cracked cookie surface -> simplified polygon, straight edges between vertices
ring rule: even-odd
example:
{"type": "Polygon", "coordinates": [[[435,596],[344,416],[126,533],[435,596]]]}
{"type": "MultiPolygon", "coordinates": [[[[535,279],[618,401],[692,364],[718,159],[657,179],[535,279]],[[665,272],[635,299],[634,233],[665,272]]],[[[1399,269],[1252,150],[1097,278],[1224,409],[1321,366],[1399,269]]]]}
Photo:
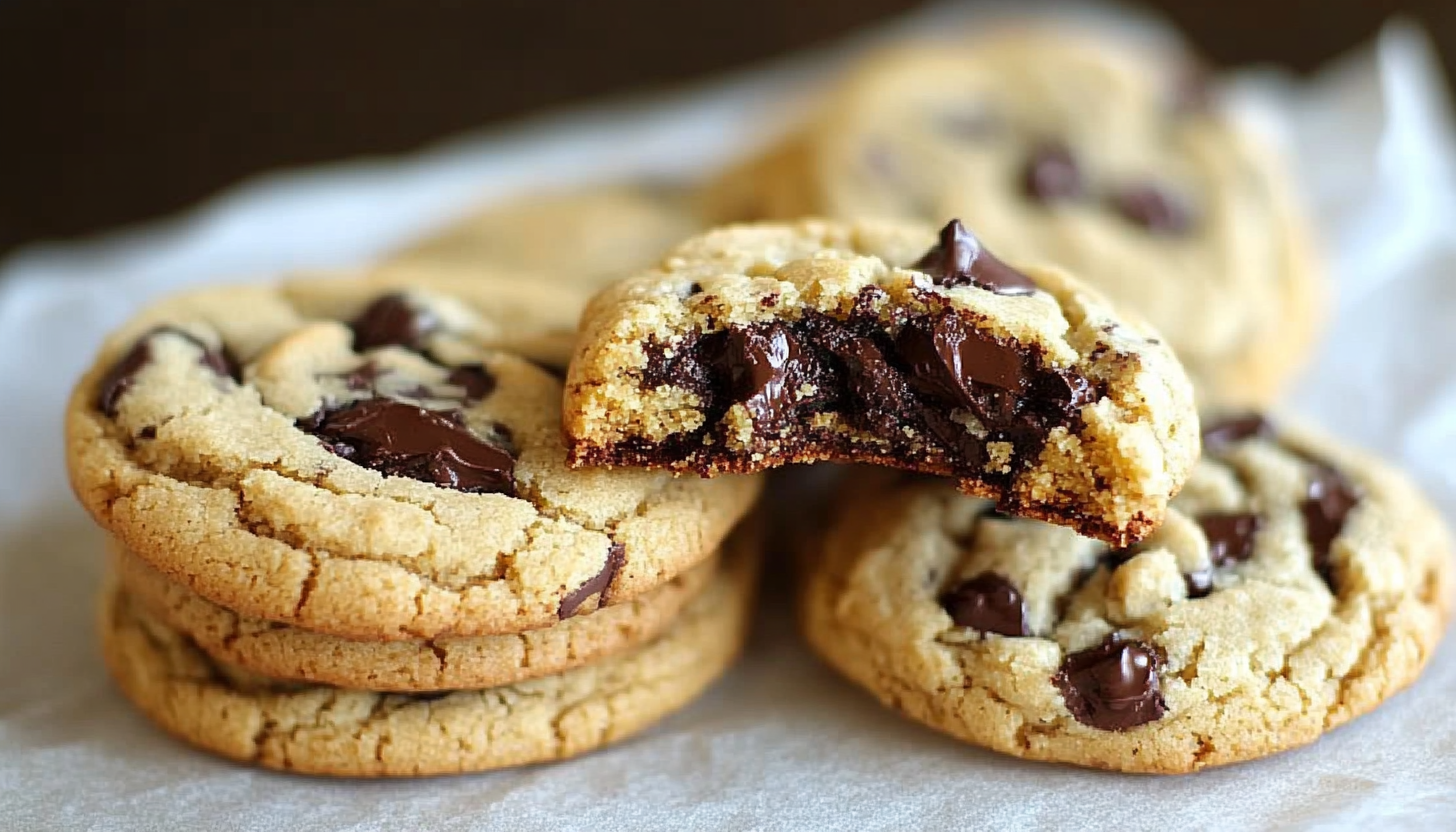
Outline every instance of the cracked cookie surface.
{"type": "Polygon", "coordinates": [[[1407,479],[1367,456],[1301,430],[1275,430],[1262,420],[1242,419],[1209,425],[1205,455],[1159,531],[1135,548],[1116,551],[1057,527],[997,516],[990,505],[933,482],[863,471],[838,500],[830,531],[807,555],[801,609],[804,629],[815,651],[894,710],[966,741],[1025,758],[1136,772],[1178,773],[1251,759],[1312,742],[1324,732],[1370,710],[1415,679],[1436,648],[1449,616],[1453,587],[1451,539],[1439,516],[1407,479]]]}
{"type": "Polygon", "coordinates": [[[429,694],[384,693],[270,680],[215,661],[186,637],[157,620],[113,581],[104,592],[100,622],[103,657],[121,690],[143,713],[177,738],[216,754],[267,768],[324,775],[371,777],[416,776],[470,772],[564,759],[619,741],[688,704],[729,667],[743,645],[749,623],[758,554],[756,538],[737,534],[725,547],[725,566],[664,634],[643,646],[564,673],[493,688],[429,694]]]}
{"type": "Polygon", "coordinates": [[[392,262],[479,265],[504,268],[524,273],[534,282],[594,289],[651,264],[674,245],[702,229],[685,190],[677,187],[625,183],[600,185],[576,190],[521,195],[477,210],[392,256],[392,262]]]}
{"type": "Polygon", "coordinates": [[[394,268],[361,278],[320,279],[206,290],[169,299],[143,313],[110,338],[72,396],[67,415],[68,462],[74,491],[96,520],[149,565],[210,601],[245,616],[350,638],[396,640],[521,632],[649,592],[710,557],[755,497],[760,483],[745,476],[707,483],[648,471],[568,470],[560,430],[561,381],[552,367],[576,310],[569,293],[485,278],[432,277],[429,271],[394,268]]]}
{"type": "Polygon", "coordinates": [[[958,215],[1001,255],[1016,263],[1056,263],[1107,294],[1119,308],[1139,312],[1165,335],[1191,375],[1203,404],[1264,405],[1273,399],[1311,351],[1326,287],[1285,163],[1218,108],[1204,76],[1184,59],[1137,46],[1047,28],[992,33],[960,43],[916,45],[881,53],[863,62],[831,91],[806,126],[762,156],[726,173],[708,192],[705,211],[716,222],[793,218],[802,216],[912,218],[934,222],[958,215]]]}
{"type": "Polygon", "coordinates": [[[664,584],[628,601],[569,618],[553,626],[515,633],[405,641],[360,641],[322,634],[272,622],[246,618],[212,603],[159,572],[112,541],[111,568],[129,597],[153,618],[185,636],[212,659],[270,678],[380,691],[414,692],[493,687],[564,672],[620,653],[655,638],[672,623],[681,610],[707,586],[718,569],[717,558],[691,568],[664,584]]]}
{"type": "Polygon", "coordinates": [[[726,227],[687,242],[668,255],[660,268],[617,284],[592,300],[568,375],[564,419],[574,465],[651,466],[712,474],[757,471],[787,463],[821,461],[870,462],[954,477],[967,492],[997,499],[1005,511],[1057,522],[1123,545],[1153,531],[1198,453],[1197,418],[1187,377],[1154,331],[1113,311],[1102,297],[1057,270],[1016,271],[986,250],[954,220],[939,233],[915,224],[801,222],[726,227]]]}

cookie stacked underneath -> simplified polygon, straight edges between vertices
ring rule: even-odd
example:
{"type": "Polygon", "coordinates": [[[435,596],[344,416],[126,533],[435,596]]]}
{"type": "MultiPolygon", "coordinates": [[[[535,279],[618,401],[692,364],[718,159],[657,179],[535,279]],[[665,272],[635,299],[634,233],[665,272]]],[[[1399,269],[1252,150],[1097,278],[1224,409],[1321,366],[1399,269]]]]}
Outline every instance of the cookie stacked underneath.
{"type": "Polygon", "coordinates": [[[572,471],[566,467],[560,424],[562,386],[554,346],[571,333],[577,298],[545,288],[472,276],[467,280],[397,270],[361,277],[210,290],[174,298],[144,313],[112,338],[73,395],[67,422],[70,474],[80,500],[111,535],[111,572],[100,621],[104,656],[123,692],[167,731],[213,752],[273,768],[336,775],[393,776],[472,771],[567,757],[625,737],[689,702],[728,666],[743,643],[757,560],[757,539],[740,526],[760,487],[754,478],[684,479],[646,471],[572,471]]]}

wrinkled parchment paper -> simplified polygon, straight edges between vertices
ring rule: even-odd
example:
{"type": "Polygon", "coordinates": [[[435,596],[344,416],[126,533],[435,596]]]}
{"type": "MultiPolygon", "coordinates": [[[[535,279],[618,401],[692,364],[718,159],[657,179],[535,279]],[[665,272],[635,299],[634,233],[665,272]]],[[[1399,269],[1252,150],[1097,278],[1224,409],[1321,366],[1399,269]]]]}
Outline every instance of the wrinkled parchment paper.
{"type": "MultiPolygon", "coordinates": [[[[861,40],[696,90],[548,117],[401,160],[363,162],[258,180],[161,226],[81,245],[31,249],[0,265],[0,781],[0,829],[433,829],[1029,829],[1456,828],[1456,647],[1447,644],[1419,684],[1374,713],[1306,748],[1269,759],[1183,778],[1132,777],[1022,762],[959,745],[884,710],[816,662],[793,636],[784,587],[770,587],[751,648],[742,664],[700,702],[637,739],[575,761],[510,772],[410,782],[341,782],[252,771],[190,750],[144,722],[107,683],[92,633],[92,608],[100,571],[100,536],[67,494],[59,420],[65,395],[105,332],[156,296],[184,283],[275,274],[288,267],[363,262],[483,197],[525,187],[642,173],[673,175],[702,170],[773,135],[794,96],[862,44],[861,40]]],[[[1329,430],[1402,461],[1456,521],[1456,143],[1438,72],[1420,32],[1396,24],[1367,49],[1303,85],[1267,72],[1242,75],[1232,87],[1242,113],[1292,146],[1325,234],[1340,298],[1322,350],[1288,403],[1329,430]]],[[[941,7],[889,30],[933,29],[962,12],[941,7]]]]}

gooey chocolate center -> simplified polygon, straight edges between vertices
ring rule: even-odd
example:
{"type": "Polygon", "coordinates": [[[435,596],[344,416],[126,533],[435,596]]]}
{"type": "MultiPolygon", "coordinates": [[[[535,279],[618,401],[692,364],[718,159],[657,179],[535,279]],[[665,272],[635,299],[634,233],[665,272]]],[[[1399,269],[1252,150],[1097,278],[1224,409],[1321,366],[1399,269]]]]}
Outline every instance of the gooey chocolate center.
{"type": "Polygon", "coordinates": [[[977,329],[972,314],[948,306],[889,325],[872,309],[884,290],[868,286],[845,319],[810,311],[799,319],[740,326],[683,339],[671,347],[650,342],[641,386],[650,390],[666,385],[696,393],[706,418],[702,429],[673,438],[656,450],[682,458],[700,458],[724,429],[719,423],[730,408],[741,404],[753,421],[754,442],[783,457],[811,447],[853,456],[863,446],[830,427],[816,427],[815,415],[836,412],[854,429],[872,434],[885,444],[871,453],[880,457],[912,452],[943,472],[984,478],[989,443],[1010,443],[1018,459],[1034,457],[1052,429],[1071,424],[1081,408],[1101,395],[1089,381],[1073,371],[1043,368],[1039,351],[977,329]]]}

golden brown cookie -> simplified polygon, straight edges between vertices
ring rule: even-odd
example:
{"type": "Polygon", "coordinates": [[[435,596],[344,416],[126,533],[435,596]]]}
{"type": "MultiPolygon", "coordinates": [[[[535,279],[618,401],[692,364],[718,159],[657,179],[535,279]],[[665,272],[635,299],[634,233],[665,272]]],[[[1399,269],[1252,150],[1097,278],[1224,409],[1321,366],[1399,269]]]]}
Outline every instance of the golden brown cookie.
{"type": "Polygon", "coordinates": [[[189,639],[154,618],[113,582],[105,592],[100,623],[103,656],[120,689],[142,712],[174,736],[212,753],[267,768],[323,775],[371,777],[416,776],[479,771],[568,758],[626,738],[688,704],[728,668],[741,649],[748,630],[758,552],[756,538],[738,535],[725,553],[726,566],[665,633],[641,647],[563,673],[499,687],[429,694],[398,694],[283,682],[254,675],[211,659],[189,639]]]}
{"type": "Polygon", "coordinates": [[[760,483],[745,477],[703,481],[644,471],[569,470],[560,427],[561,380],[519,347],[559,328],[564,314],[560,291],[474,278],[391,278],[378,276],[211,289],[171,298],[144,312],[110,338],[75,390],[67,415],[68,462],[74,490],[95,519],[134,553],[176,582],[238,615],[350,638],[401,640],[522,632],[648,593],[709,558],[757,495],[760,483]]]}
{"type": "Polygon", "coordinates": [[[172,581],[112,540],[111,565],[124,591],[153,618],[187,637],[213,660],[271,678],[381,691],[412,692],[493,687],[562,672],[605,659],[653,639],[670,625],[682,609],[708,585],[719,567],[716,558],[685,571],[667,583],[626,602],[567,619],[555,625],[519,633],[403,641],[360,641],[317,633],[277,623],[246,618],[213,603],[172,581]]]}
{"type": "Polygon", "coordinates": [[[1415,680],[1432,655],[1448,621],[1456,583],[1451,537],[1436,512],[1408,479],[1372,458],[1301,430],[1275,430],[1257,416],[1215,421],[1206,431],[1206,453],[1159,531],[1136,548],[1114,551],[1065,529],[996,515],[989,503],[964,497],[939,482],[865,474],[834,503],[837,519],[809,558],[802,601],[803,627],[815,651],[896,711],[961,739],[1015,756],[1133,772],[1178,773],[1255,758],[1315,741],[1321,734],[1372,709],[1415,680]]]}
{"type": "Polygon", "coordinates": [[[706,213],[715,222],[824,216],[843,219],[894,218],[940,223],[957,216],[1011,263],[1056,263],[1105,293],[1120,310],[1138,312],[1162,332],[1187,369],[1204,404],[1264,404],[1274,398],[1311,350],[1327,290],[1284,163],[1219,109],[1205,80],[1186,60],[1137,45],[1050,29],[1019,28],[949,43],[921,42],[872,55],[838,82],[809,123],[778,147],[724,174],[705,196],[706,213]]]}
{"type": "Polygon", "coordinates": [[[660,268],[619,283],[594,299],[586,312],[567,382],[565,425],[574,465],[650,466],[711,474],[758,471],[792,462],[868,462],[953,477],[967,493],[997,498],[1004,511],[1050,520],[1123,545],[1151,533],[1190,469],[1198,448],[1197,419],[1187,378],[1155,331],[1114,311],[1101,296],[1060,271],[1035,268],[1024,273],[999,261],[956,221],[939,232],[913,224],[806,222],[731,226],[688,241],[668,255],[660,268]]]}

